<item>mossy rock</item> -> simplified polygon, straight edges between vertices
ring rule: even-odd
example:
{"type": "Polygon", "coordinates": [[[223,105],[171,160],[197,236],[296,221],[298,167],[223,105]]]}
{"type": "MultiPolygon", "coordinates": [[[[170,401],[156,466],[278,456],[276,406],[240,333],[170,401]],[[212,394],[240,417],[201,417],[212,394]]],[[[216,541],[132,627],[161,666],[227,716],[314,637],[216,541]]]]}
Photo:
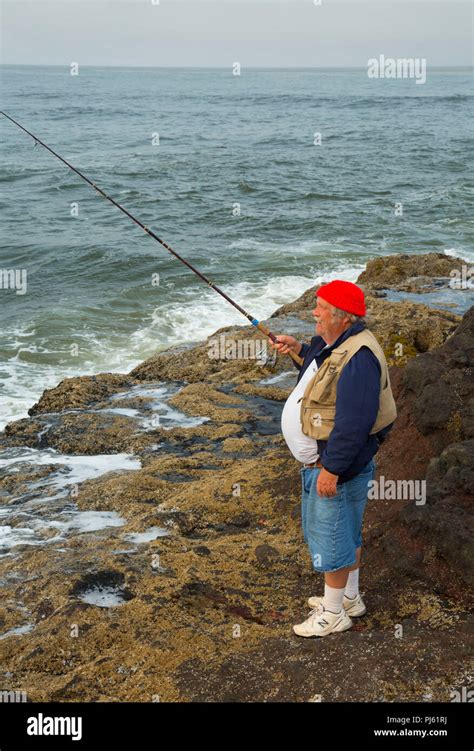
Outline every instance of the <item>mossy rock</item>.
{"type": "Polygon", "coordinates": [[[393,333],[389,337],[388,342],[384,347],[384,352],[388,365],[391,366],[404,367],[409,359],[416,356],[418,352],[413,343],[404,337],[393,333]]]}

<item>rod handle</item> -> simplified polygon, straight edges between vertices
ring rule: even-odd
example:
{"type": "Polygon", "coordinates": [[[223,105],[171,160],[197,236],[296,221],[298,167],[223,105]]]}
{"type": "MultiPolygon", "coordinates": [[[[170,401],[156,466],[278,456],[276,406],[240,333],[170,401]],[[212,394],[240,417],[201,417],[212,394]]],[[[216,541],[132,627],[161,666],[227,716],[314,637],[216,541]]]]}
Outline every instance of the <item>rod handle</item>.
{"type": "MultiPolygon", "coordinates": [[[[276,341],[276,336],[262,323],[254,319],[252,322],[259,330],[267,336],[273,341],[276,341]]],[[[290,350],[287,354],[294,360],[294,362],[301,366],[303,365],[303,360],[301,357],[290,350]]]]}

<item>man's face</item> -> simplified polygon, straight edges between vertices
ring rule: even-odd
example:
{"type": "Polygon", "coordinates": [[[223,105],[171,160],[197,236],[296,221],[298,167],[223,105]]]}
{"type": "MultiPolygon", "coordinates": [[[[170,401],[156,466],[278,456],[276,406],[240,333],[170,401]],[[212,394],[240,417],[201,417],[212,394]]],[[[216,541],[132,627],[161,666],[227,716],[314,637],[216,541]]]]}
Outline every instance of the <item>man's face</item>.
{"type": "Polygon", "coordinates": [[[316,297],[316,306],[311,313],[315,319],[316,325],[316,334],[322,337],[327,344],[332,344],[340,335],[343,331],[347,329],[350,323],[349,318],[340,318],[334,315],[335,307],[321,298],[316,297]]]}

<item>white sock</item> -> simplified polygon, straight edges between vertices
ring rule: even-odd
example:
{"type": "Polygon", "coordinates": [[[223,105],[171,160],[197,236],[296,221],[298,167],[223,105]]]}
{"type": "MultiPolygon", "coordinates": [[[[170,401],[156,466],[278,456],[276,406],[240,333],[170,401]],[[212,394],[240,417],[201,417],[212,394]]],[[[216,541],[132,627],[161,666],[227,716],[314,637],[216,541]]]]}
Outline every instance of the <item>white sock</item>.
{"type": "Polygon", "coordinates": [[[349,572],[348,580],[345,589],[345,596],[354,599],[359,593],[359,568],[349,572]]]}
{"type": "Polygon", "coordinates": [[[323,606],[325,610],[328,610],[334,613],[340,613],[342,609],[343,603],[344,592],[344,588],[333,588],[329,586],[325,583],[325,591],[323,599],[323,606]]]}

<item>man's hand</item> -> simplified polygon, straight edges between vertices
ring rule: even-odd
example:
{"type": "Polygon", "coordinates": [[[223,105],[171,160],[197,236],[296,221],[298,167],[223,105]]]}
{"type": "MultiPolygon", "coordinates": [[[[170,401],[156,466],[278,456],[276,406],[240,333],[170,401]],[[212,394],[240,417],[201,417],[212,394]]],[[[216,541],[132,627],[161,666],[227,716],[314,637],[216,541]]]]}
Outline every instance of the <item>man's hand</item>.
{"type": "Polygon", "coordinates": [[[302,348],[302,343],[296,340],[295,337],[288,335],[279,335],[276,337],[277,341],[273,342],[269,337],[268,341],[272,347],[277,349],[280,354],[287,354],[291,350],[294,354],[299,355],[302,348]]]}
{"type": "Polygon", "coordinates": [[[319,473],[317,481],[317,492],[320,497],[329,497],[337,495],[337,485],[338,475],[333,474],[326,470],[327,469],[322,468],[319,473]]]}

